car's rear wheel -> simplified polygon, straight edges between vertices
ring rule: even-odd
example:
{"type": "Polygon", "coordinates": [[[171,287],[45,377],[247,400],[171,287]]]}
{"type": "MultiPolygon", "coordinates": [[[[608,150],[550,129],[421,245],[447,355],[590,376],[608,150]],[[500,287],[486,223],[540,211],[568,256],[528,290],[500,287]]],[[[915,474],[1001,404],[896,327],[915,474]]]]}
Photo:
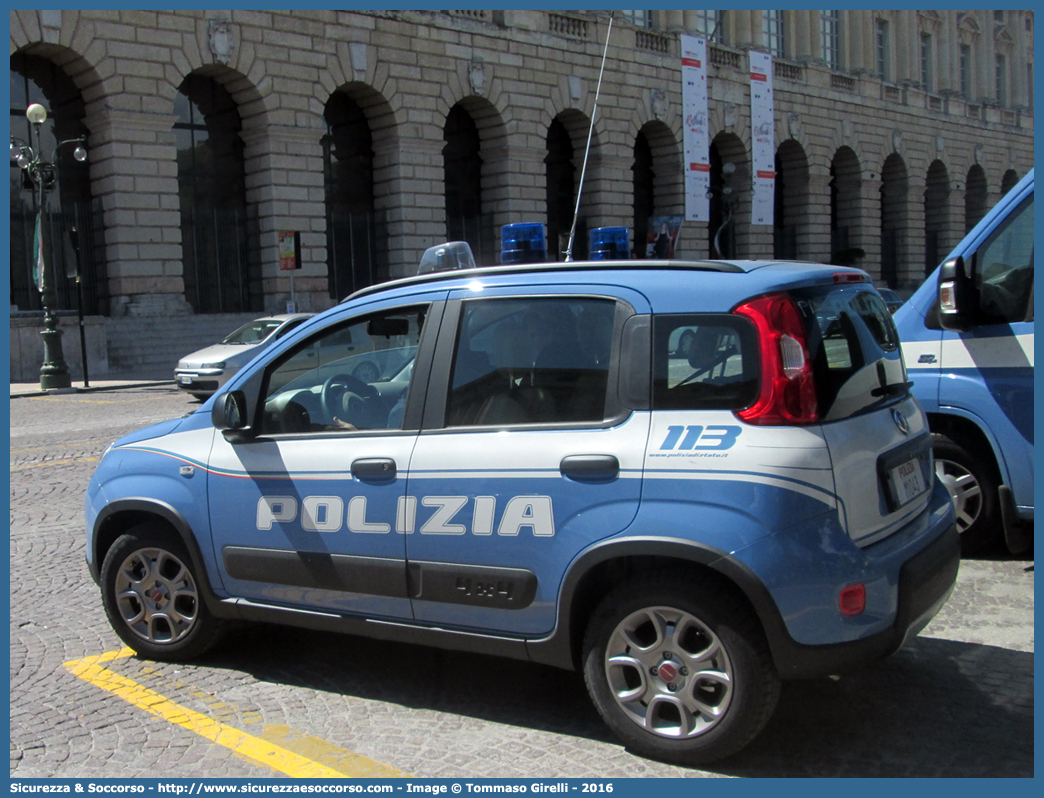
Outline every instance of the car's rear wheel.
{"type": "Polygon", "coordinates": [[[218,639],[222,630],[222,623],[210,614],[200,591],[200,584],[185,548],[170,534],[149,525],[142,525],[119,537],[106,554],[101,568],[101,585],[104,605],[110,624],[124,642],[141,655],[158,660],[181,661],[192,659],[209,649],[218,639]]]}
{"type": "Polygon", "coordinates": [[[953,438],[941,433],[934,433],[933,438],[933,451],[937,476],[947,489],[954,503],[957,516],[956,520],[963,554],[973,554],[981,551],[998,541],[1002,530],[998,499],[998,482],[984,456],[973,456],[971,449],[958,438],[953,438]]]}
{"type": "Polygon", "coordinates": [[[759,626],[738,600],[722,587],[701,585],[682,578],[648,579],[625,583],[612,590],[596,611],[585,637],[583,653],[584,673],[590,695],[604,720],[631,749],[645,756],[691,766],[710,762],[734,753],[749,743],[765,726],[778,700],[780,683],[759,626]]]}

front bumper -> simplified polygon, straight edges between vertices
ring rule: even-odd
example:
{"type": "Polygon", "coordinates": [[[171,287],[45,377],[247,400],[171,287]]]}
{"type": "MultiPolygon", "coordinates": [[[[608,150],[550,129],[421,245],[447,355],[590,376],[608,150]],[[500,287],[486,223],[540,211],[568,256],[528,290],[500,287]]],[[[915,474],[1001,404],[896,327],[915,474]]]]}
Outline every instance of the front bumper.
{"type": "Polygon", "coordinates": [[[202,369],[189,370],[185,369],[176,369],[174,373],[175,383],[178,388],[191,393],[216,392],[229,377],[224,370],[202,369]]]}

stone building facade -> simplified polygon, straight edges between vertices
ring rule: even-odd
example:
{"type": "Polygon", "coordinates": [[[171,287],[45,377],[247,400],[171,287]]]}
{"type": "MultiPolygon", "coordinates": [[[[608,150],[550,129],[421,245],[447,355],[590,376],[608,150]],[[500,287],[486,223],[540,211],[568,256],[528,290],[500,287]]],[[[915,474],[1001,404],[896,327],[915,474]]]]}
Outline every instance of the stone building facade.
{"type": "MultiPolygon", "coordinates": [[[[552,234],[552,258],[572,219],[581,175],[578,227],[624,226],[644,237],[647,218],[684,212],[679,33],[708,37],[713,185],[721,187],[724,164],[733,163],[730,256],[852,262],[900,290],[911,289],[1033,162],[1033,12],[1021,11],[616,11],[584,170],[590,123],[610,18],[608,12],[502,11],[195,11],[17,10],[9,12],[12,83],[26,86],[23,102],[41,94],[78,95],[64,106],[87,138],[89,163],[79,191],[93,210],[92,313],[114,320],[182,317],[188,330],[205,314],[282,312],[292,291],[298,310],[323,310],[362,284],[410,274],[427,246],[464,237],[486,263],[497,263],[500,226],[515,221],[544,221],[552,234]],[[751,148],[748,53],[752,48],[773,53],[777,186],[775,225],[750,225],[751,148]],[[279,232],[299,231],[302,269],[280,271],[279,232]]],[[[708,258],[722,211],[720,191],[712,202],[712,221],[683,225],[677,256],[708,258]]],[[[32,203],[12,167],[12,205],[32,203]]],[[[32,310],[32,291],[14,296],[11,310],[32,310]]],[[[21,256],[12,232],[12,271],[21,256]]],[[[18,109],[12,107],[12,135],[18,135],[18,109]]]]}

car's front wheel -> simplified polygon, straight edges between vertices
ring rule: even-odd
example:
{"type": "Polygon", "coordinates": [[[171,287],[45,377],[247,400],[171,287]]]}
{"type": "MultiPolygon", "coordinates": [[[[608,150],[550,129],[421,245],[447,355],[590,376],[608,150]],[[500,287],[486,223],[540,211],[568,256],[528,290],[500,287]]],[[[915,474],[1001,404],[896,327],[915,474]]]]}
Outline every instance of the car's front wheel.
{"type": "Polygon", "coordinates": [[[750,742],[766,724],[778,700],[780,683],[759,627],[750,614],[728,590],[680,578],[658,579],[649,578],[619,585],[609,593],[592,618],[584,641],[583,666],[589,692],[603,719],[629,747],[645,756],[690,766],[707,763],[735,753],[750,742]]]}
{"type": "Polygon", "coordinates": [[[148,525],[142,525],[119,537],[106,554],[101,568],[101,585],[105,610],[113,629],[128,646],[144,656],[157,660],[184,661],[200,655],[214,644],[220,636],[221,622],[208,611],[189,557],[183,546],[171,535],[148,525]]]}
{"type": "Polygon", "coordinates": [[[956,511],[956,520],[962,551],[966,555],[978,553],[992,545],[1000,538],[1003,527],[998,500],[998,484],[985,457],[972,454],[973,448],[959,438],[937,433],[932,435],[936,475],[949,492],[956,511]]]}

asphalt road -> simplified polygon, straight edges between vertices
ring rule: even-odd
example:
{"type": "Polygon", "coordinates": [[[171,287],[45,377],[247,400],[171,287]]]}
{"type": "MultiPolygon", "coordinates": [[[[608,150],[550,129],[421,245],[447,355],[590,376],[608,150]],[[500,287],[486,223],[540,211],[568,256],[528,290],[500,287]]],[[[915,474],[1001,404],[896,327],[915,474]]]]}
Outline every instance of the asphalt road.
{"type": "Polygon", "coordinates": [[[1033,776],[1033,559],[1002,556],[963,562],[956,590],[944,610],[918,638],[891,659],[841,677],[786,683],[775,715],[762,735],[742,753],[703,772],[645,760],[626,751],[603,726],[578,675],[525,663],[320,633],[256,626],[243,629],[205,659],[190,665],[163,665],[120,654],[121,643],[106,622],[98,593],[84,564],[83,493],[96,461],[114,437],[151,422],[185,413],[199,404],[168,386],[11,399],[11,777],[243,777],[253,779],[313,774],[367,776],[563,778],[920,776],[1033,776]]]}

